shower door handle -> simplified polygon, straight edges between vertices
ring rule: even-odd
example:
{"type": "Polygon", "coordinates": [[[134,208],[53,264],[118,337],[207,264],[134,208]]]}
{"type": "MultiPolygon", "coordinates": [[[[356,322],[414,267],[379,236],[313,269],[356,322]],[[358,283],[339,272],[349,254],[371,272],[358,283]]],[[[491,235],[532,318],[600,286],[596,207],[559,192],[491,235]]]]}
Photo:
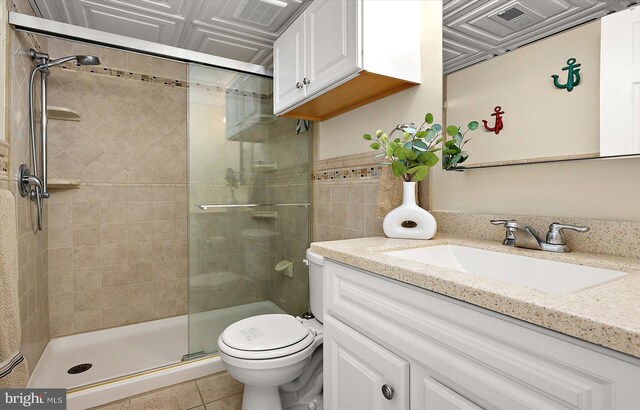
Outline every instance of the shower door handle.
{"type": "Polygon", "coordinates": [[[197,207],[204,210],[215,208],[243,208],[266,207],[286,207],[290,206],[295,207],[309,207],[311,203],[292,203],[288,204],[286,203],[264,204],[259,204],[256,203],[252,204],[201,204],[197,207]]]}

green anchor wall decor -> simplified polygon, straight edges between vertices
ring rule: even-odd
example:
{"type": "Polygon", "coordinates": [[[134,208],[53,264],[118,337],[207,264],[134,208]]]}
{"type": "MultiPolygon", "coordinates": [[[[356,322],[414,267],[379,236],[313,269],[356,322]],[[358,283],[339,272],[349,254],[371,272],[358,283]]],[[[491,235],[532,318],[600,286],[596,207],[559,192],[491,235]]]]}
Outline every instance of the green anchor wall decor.
{"type": "Polygon", "coordinates": [[[559,75],[552,75],[555,87],[559,88],[563,88],[570,92],[572,91],[574,87],[579,85],[580,81],[580,73],[579,73],[581,64],[576,64],[576,58],[571,58],[567,60],[567,66],[562,68],[563,71],[568,71],[567,83],[561,85],[558,81],[559,75]]]}

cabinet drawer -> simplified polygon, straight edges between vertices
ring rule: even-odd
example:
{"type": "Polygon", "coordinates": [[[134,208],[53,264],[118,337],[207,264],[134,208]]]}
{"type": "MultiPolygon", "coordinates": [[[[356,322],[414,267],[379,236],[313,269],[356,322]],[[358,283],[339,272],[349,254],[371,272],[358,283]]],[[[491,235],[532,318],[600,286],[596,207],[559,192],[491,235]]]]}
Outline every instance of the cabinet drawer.
{"type": "Polygon", "coordinates": [[[325,264],[325,301],[327,314],[335,317],[413,363],[417,363],[427,368],[431,378],[455,391],[475,405],[489,409],[640,409],[640,368],[632,363],[542,332],[502,319],[498,315],[477,307],[328,260],[325,264]]]}

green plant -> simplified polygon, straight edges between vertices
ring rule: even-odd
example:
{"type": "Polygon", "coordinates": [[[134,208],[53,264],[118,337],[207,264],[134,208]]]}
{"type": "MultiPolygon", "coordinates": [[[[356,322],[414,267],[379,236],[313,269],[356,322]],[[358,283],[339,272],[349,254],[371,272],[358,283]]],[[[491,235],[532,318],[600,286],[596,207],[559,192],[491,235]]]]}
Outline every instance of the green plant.
{"type": "Polygon", "coordinates": [[[460,165],[468,159],[469,153],[461,149],[473,138],[465,138],[467,132],[476,130],[479,124],[476,120],[469,123],[466,131],[461,132],[461,127],[453,125],[447,126],[446,132],[452,139],[445,141],[442,153],[443,165],[444,169],[450,170],[459,169],[464,169],[464,167],[460,165]]]}
{"type": "Polygon", "coordinates": [[[407,182],[418,182],[424,180],[428,174],[430,168],[436,165],[440,161],[436,153],[442,149],[438,145],[443,141],[445,132],[453,138],[454,143],[444,147],[443,156],[445,168],[454,167],[468,158],[468,153],[461,151],[462,146],[468,141],[460,141],[460,145],[455,145],[459,133],[463,138],[467,131],[477,129],[478,123],[474,121],[469,123],[469,127],[464,134],[460,134],[460,127],[450,125],[445,131],[440,124],[433,124],[434,118],[432,113],[426,113],[423,124],[419,128],[413,123],[399,125],[387,135],[381,130],[376,131],[375,136],[364,134],[363,138],[372,142],[369,146],[374,150],[381,152],[375,157],[384,157],[388,160],[382,163],[391,166],[393,174],[407,182]],[[396,131],[402,131],[402,138],[391,138],[396,131]]]}

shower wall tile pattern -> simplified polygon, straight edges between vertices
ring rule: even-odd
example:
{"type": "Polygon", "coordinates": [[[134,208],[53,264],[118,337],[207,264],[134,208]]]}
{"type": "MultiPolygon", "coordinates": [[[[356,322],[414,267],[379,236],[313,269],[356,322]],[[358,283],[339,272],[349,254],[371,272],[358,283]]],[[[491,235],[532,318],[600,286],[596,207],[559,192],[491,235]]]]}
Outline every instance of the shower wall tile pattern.
{"type": "MultiPolygon", "coordinates": [[[[46,39],[39,39],[21,32],[10,30],[11,40],[11,51],[10,110],[9,157],[10,189],[16,197],[16,206],[18,237],[18,261],[19,267],[18,290],[22,339],[21,351],[28,361],[30,371],[33,370],[50,337],[49,324],[48,279],[48,265],[47,250],[48,246],[47,203],[44,210],[45,215],[43,232],[36,232],[36,211],[33,202],[20,196],[15,179],[18,167],[23,163],[30,164],[30,143],[28,119],[28,80],[31,68],[31,61],[28,55],[28,50],[33,47],[46,46],[46,39]]],[[[10,3],[10,9],[24,11],[17,6],[26,7],[25,2],[10,3]]]]}
{"type": "Polygon", "coordinates": [[[323,241],[347,239],[384,235],[382,228],[382,220],[376,218],[376,203],[380,177],[380,169],[379,160],[375,158],[369,153],[359,154],[325,160],[316,162],[314,176],[314,241],[323,241]]]}
{"type": "Polygon", "coordinates": [[[84,70],[53,68],[49,83],[49,105],[71,108],[81,114],[80,122],[51,120],[49,124],[49,179],[80,179],[81,189],[53,191],[49,202],[49,300],[51,337],[55,337],[180,315],[187,313],[187,220],[186,133],[187,99],[186,88],[160,82],[143,81],[135,76],[121,77],[99,74],[104,67],[148,75],[166,76],[182,80],[186,79],[186,65],[115,50],[49,38],[49,55],[86,54],[97,55],[103,64],[93,73],[84,70]]]}

